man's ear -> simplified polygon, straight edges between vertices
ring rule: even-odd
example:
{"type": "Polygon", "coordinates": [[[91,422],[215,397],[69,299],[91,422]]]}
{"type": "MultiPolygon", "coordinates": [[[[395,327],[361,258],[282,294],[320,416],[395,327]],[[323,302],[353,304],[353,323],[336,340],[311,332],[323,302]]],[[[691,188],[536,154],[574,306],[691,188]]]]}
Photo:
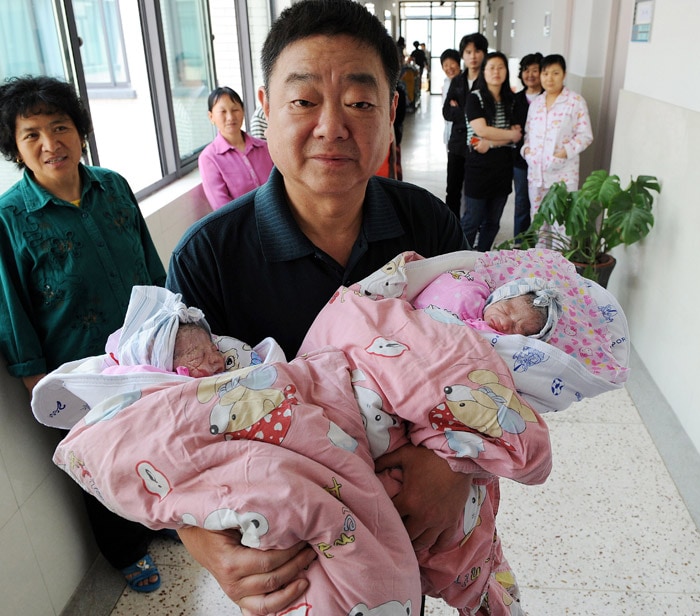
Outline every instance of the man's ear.
{"type": "Polygon", "coordinates": [[[260,86],[257,93],[258,95],[258,99],[263,109],[266,119],[269,118],[269,103],[264,86],[260,86]]]}

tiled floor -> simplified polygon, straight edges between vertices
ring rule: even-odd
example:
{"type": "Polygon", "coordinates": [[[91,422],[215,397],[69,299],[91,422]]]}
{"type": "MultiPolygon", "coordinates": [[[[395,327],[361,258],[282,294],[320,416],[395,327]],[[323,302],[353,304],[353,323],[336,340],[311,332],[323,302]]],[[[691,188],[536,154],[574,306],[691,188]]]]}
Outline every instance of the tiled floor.
{"type": "MultiPolygon", "coordinates": [[[[700,520],[700,459],[635,356],[630,381],[625,389],[582,402],[561,413],[547,416],[554,452],[554,470],[544,486],[528,487],[503,480],[499,527],[506,554],[520,581],[523,606],[529,616],[591,615],[596,616],[630,616],[634,615],[697,616],[700,612],[700,535],[696,525],[700,520]]],[[[240,613],[206,572],[195,564],[182,546],[163,539],[153,543],[152,552],[163,576],[163,587],[151,595],[142,595],[125,590],[119,597],[121,582],[117,574],[99,562],[92,577],[95,596],[63,615],[182,616],[236,615],[240,613]],[[98,587],[111,589],[102,595],[98,587]]],[[[407,117],[403,148],[404,179],[424,186],[444,198],[444,155],[439,97],[432,97],[414,114],[407,117]]],[[[426,613],[431,616],[444,616],[456,613],[439,601],[428,599],[426,613]]],[[[511,230],[512,208],[504,213],[504,238],[511,230]]]]}

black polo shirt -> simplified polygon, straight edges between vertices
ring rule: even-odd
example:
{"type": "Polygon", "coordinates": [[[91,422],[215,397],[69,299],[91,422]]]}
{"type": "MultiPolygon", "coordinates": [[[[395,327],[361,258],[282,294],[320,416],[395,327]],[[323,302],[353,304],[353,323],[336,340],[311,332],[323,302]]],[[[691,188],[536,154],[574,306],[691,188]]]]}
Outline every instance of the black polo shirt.
{"type": "Polygon", "coordinates": [[[310,241],[301,231],[293,217],[287,202],[281,174],[274,168],[267,183],[200,220],[187,231],[173,252],[166,287],[182,294],[185,304],[202,308],[214,334],[233,336],[254,345],[267,336],[272,336],[280,343],[289,360],[295,356],[306,332],[317,314],[339,286],[355,283],[383,266],[401,251],[412,250],[426,257],[468,248],[456,218],[444,204],[426,190],[412,185],[376,177],[369,181],[364,204],[362,228],[354,246],[348,265],[344,268],[310,241]]]}

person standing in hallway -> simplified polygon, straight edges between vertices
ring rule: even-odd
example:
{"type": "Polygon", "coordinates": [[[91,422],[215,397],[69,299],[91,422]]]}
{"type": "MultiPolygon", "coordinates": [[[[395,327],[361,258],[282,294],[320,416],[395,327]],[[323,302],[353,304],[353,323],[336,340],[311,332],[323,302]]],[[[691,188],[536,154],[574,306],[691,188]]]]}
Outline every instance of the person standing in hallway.
{"type": "Polygon", "coordinates": [[[459,220],[460,217],[464,179],[465,159],[467,152],[467,130],[465,116],[465,107],[468,94],[473,88],[479,75],[484,57],[488,50],[488,41],[481,33],[473,33],[462,38],[459,47],[459,53],[464,63],[464,71],[459,75],[453,78],[443,104],[443,118],[453,123],[448,145],[446,204],[459,220]]]}
{"type": "MultiPolygon", "coordinates": [[[[164,285],[166,273],[154,246],[134,194],[124,178],[110,170],[82,164],[92,123],[88,112],[71,84],[44,76],[8,79],[0,88],[0,152],[23,172],[23,178],[0,197],[0,347],[11,375],[22,379],[30,395],[39,379],[66,362],[102,354],[109,335],[122,325],[133,285],[164,285]]],[[[83,493],[92,530],[98,547],[109,563],[124,575],[131,590],[150,593],[160,587],[160,574],[147,551],[153,531],[113,514],[94,497],[83,493]]]]}
{"type": "MultiPolygon", "coordinates": [[[[460,61],[460,56],[458,51],[454,49],[447,49],[442,52],[440,58],[441,66],[445,75],[445,77],[442,88],[442,102],[444,106],[447,99],[447,95],[452,79],[458,76],[461,72],[460,61]]],[[[445,128],[443,136],[443,141],[447,147],[450,138],[452,127],[452,121],[445,120],[445,128]]]]}
{"type": "MultiPolygon", "coordinates": [[[[540,81],[540,63],[543,57],[540,52],[525,55],[520,61],[518,77],[523,85],[523,89],[516,93],[514,99],[514,123],[525,128],[529,105],[543,90],[540,81]]],[[[528,166],[521,153],[521,149],[524,143],[524,130],[523,137],[514,149],[513,174],[515,196],[514,205],[514,237],[528,229],[530,225],[530,203],[528,190],[528,166]]]]}
{"type": "Polygon", "coordinates": [[[204,148],[199,157],[199,166],[204,192],[212,209],[217,209],[236,198],[263,184],[267,180],[273,165],[265,140],[252,137],[241,129],[245,117],[243,100],[235,91],[227,87],[218,87],[211,92],[208,99],[208,115],[211,122],[216,126],[218,133],[214,140],[204,148]]]}
{"type": "Polygon", "coordinates": [[[419,84],[423,85],[422,84],[422,77],[428,61],[427,56],[423,48],[422,49],[419,41],[413,41],[414,50],[410,53],[410,58],[417,67],[419,74],[419,84]]]}
{"type": "Polygon", "coordinates": [[[484,252],[490,250],[500,227],[500,221],[508,196],[512,190],[513,168],[513,147],[521,138],[521,129],[513,120],[513,95],[510,85],[507,57],[499,51],[486,54],[475,88],[469,95],[466,103],[468,150],[465,161],[465,171],[464,190],[466,209],[461,222],[467,241],[478,250],[484,252]]]}
{"type": "Polygon", "coordinates": [[[566,73],[566,61],[559,53],[545,56],[541,63],[540,78],[544,93],[533,101],[528,110],[522,154],[528,165],[528,182],[532,216],[536,213],[545,194],[554,183],[563,181],[569,190],[578,190],[580,155],[593,141],[593,137],[587,105],[583,97],[567,88],[564,84],[566,73]]]}
{"type": "MultiPolygon", "coordinates": [[[[288,7],[272,26],[262,50],[264,85],[259,94],[268,119],[268,145],[275,166],[266,184],[196,223],[173,251],[167,287],[182,294],[183,302],[202,308],[213,331],[254,342],[273,335],[290,358],[295,356],[311,323],[340,285],[356,282],[385,265],[400,252],[411,249],[426,257],[469,248],[457,220],[436,197],[418,187],[373,176],[389,149],[397,103],[396,84],[400,70],[395,43],[377,19],[354,0],[302,0],[288,7]]],[[[287,550],[261,552],[241,546],[238,532],[219,533],[192,527],[180,530],[180,536],[193,557],[212,573],[228,596],[249,613],[266,614],[284,609],[304,592],[307,582],[298,576],[316,554],[303,543],[287,550]]],[[[463,512],[471,484],[470,478],[453,472],[445,461],[425,448],[408,445],[379,461],[378,469],[402,467],[405,487],[393,500],[416,549],[441,548],[463,512]]]]}

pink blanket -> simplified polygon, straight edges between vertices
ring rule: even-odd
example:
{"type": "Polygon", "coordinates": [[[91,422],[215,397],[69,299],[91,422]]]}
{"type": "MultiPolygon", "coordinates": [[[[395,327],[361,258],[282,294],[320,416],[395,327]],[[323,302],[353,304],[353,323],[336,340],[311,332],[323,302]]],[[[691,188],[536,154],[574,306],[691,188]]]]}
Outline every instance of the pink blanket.
{"type": "Polygon", "coordinates": [[[263,549],[288,547],[303,538],[320,553],[307,573],[312,583],[303,601],[321,614],[348,614],[358,606],[418,606],[421,588],[416,560],[405,530],[386,492],[395,493],[400,485],[394,473],[379,480],[373,471],[373,457],[408,442],[431,448],[448,461],[454,470],[475,474],[477,478],[451,549],[441,554],[418,553],[424,592],[444,597],[454,605],[476,608],[497,571],[508,571],[495,531],[499,475],[530,484],[545,481],[552,464],[546,424],[516,395],[510,372],[490,344],[470,329],[437,322],[402,299],[376,300],[342,288],[314,323],[302,350],[318,348],[289,363],[271,363],[183,383],[171,382],[114,397],[93,408],[58,447],[54,461],[117,513],[155,528],[171,528],[186,524],[213,529],[240,528],[245,545],[263,549]]]}

